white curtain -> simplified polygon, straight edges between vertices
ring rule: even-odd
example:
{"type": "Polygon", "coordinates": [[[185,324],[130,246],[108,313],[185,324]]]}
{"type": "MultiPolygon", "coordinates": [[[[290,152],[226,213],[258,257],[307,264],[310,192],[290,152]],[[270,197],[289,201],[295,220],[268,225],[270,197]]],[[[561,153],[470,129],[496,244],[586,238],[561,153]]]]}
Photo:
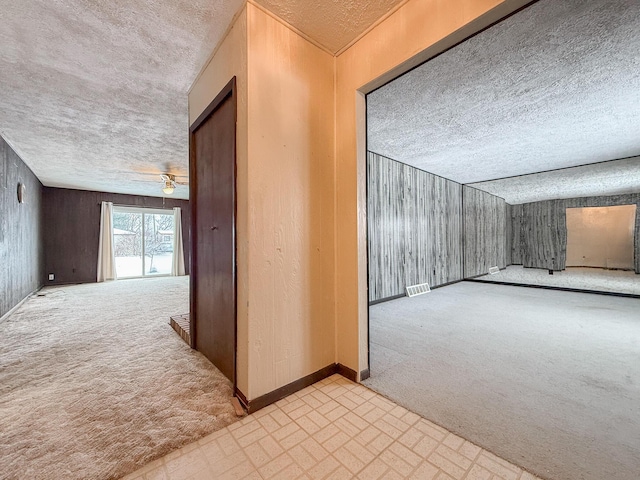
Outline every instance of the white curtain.
{"type": "Polygon", "coordinates": [[[97,282],[103,282],[106,280],[115,280],[116,276],[114,243],[113,238],[113,203],[102,201],[101,208],[100,233],[98,254],[97,275],[97,282]]]}
{"type": "Polygon", "coordinates": [[[172,275],[174,276],[185,275],[185,268],[183,244],[181,221],[181,210],[178,206],[173,208],[174,216],[174,225],[173,248],[172,275]]]}

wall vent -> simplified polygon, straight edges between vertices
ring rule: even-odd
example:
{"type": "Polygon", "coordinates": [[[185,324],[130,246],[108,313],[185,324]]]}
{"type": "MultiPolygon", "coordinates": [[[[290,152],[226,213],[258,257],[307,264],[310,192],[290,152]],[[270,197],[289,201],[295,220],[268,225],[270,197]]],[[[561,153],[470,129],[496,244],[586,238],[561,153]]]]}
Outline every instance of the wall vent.
{"type": "Polygon", "coordinates": [[[495,266],[489,269],[489,274],[494,275],[500,273],[500,271],[499,267],[495,266]]]}
{"type": "Polygon", "coordinates": [[[422,284],[420,284],[412,286],[407,286],[406,288],[406,292],[407,296],[411,297],[423,294],[428,293],[431,291],[429,285],[426,283],[422,284]]]}

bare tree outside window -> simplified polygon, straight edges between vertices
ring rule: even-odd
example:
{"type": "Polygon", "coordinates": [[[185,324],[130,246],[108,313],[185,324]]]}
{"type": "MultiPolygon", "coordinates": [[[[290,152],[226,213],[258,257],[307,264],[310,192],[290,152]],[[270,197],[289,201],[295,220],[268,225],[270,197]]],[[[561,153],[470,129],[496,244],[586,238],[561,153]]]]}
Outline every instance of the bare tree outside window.
{"type": "Polygon", "coordinates": [[[145,253],[149,260],[149,269],[144,273],[159,273],[156,265],[154,265],[154,257],[163,255],[172,254],[173,250],[173,242],[174,220],[172,215],[145,214],[145,253]],[[166,237],[170,237],[170,241],[165,241],[166,237]]]}
{"type": "Polygon", "coordinates": [[[119,278],[136,277],[148,275],[170,275],[173,256],[174,218],[172,213],[148,213],[125,207],[120,211],[116,208],[113,215],[114,231],[114,243],[116,262],[116,271],[119,278]]]}

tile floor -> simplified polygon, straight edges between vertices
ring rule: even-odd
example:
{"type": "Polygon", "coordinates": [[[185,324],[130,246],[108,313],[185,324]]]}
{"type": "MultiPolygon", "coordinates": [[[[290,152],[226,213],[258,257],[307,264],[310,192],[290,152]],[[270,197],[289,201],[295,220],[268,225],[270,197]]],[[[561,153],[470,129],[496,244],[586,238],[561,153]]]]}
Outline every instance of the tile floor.
{"type": "Polygon", "coordinates": [[[536,480],[536,477],[395,404],[365,387],[349,381],[339,375],[334,375],[249,416],[223,429],[151,463],[138,471],[126,476],[125,480],[278,479],[356,479],[482,480],[536,480]]]}

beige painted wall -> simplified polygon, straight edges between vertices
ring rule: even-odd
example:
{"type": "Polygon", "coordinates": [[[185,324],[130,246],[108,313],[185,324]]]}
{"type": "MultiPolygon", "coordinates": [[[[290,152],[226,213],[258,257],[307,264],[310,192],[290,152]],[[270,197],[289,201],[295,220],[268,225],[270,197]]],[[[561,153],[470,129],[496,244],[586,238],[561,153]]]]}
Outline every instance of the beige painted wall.
{"type": "Polygon", "coordinates": [[[524,5],[528,0],[410,0],[335,59],[250,1],[188,95],[192,123],[232,75],[238,76],[239,103],[238,120],[238,378],[240,390],[251,400],[337,361],[359,372],[368,368],[366,230],[366,135],[364,94],[524,5]]]}
{"type": "Polygon", "coordinates": [[[249,397],[253,399],[334,363],[335,359],[334,190],[333,57],[304,39],[274,17],[252,4],[248,4],[249,160],[249,343],[249,397]]]}
{"type": "Polygon", "coordinates": [[[567,237],[567,254],[566,267],[579,266],[634,270],[634,236],[636,212],[636,205],[623,205],[619,206],[572,208],[567,208],[566,213],[567,237]]]}
{"type": "Polygon", "coordinates": [[[247,399],[252,400],[335,362],[335,255],[334,232],[334,58],[304,39],[278,20],[249,2],[189,93],[190,121],[194,121],[233,75],[238,76],[238,224],[237,233],[238,255],[238,386],[247,399]]]}
{"type": "Polygon", "coordinates": [[[337,215],[336,220],[337,248],[337,357],[339,362],[359,372],[368,368],[366,224],[366,153],[365,94],[418,64],[430,58],[526,4],[529,0],[410,0],[338,57],[336,61],[336,160],[337,215]]]}
{"type": "Polygon", "coordinates": [[[248,209],[248,136],[247,125],[248,121],[247,52],[247,11],[246,6],[238,15],[221,43],[194,83],[188,95],[190,126],[195,121],[227,83],[236,75],[237,99],[237,136],[236,140],[237,186],[237,315],[237,341],[238,345],[237,360],[237,384],[240,391],[246,395],[249,389],[248,364],[249,360],[248,303],[249,298],[248,229],[249,222],[248,209]]]}

